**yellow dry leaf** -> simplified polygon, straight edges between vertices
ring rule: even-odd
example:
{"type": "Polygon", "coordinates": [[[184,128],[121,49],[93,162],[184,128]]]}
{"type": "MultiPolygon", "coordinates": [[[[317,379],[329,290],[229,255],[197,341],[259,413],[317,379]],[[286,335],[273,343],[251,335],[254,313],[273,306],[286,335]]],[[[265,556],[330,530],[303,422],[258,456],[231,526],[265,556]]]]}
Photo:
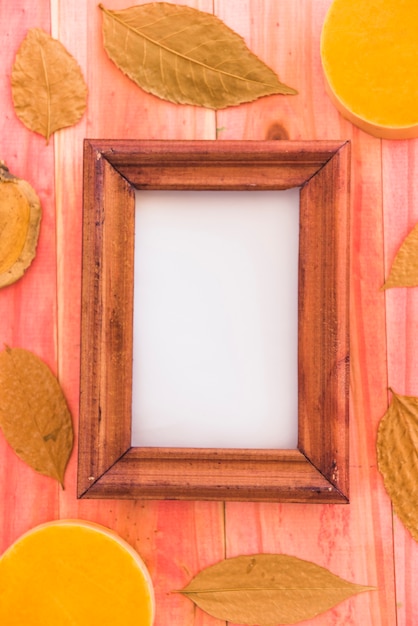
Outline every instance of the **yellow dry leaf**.
{"type": "Polygon", "coordinates": [[[405,239],[395,257],[388,277],[382,289],[386,289],[396,287],[411,287],[418,286],[418,223],[405,239]]]}
{"type": "Polygon", "coordinates": [[[39,232],[41,216],[41,207],[39,199],[36,193],[29,183],[12,175],[4,163],[0,162],[0,288],[11,284],[21,278],[35,256],[39,232]]]}
{"type": "Polygon", "coordinates": [[[216,16],[182,5],[174,5],[163,2],[156,2],[117,11],[109,10],[99,5],[103,12],[103,24],[104,46],[111,60],[130,78],[144,90],[166,100],[176,103],[195,105],[218,109],[254,100],[262,96],[277,94],[296,94],[295,90],[281,83],[275,73],[248,49],[242,37],[229,28],[216,16]]]}
{"type": "Polygon", "coordinates": [[[34,354],[24,349],[7,347],[0,355],[0,426],[7,441],[19,457],[38,472],[55,479],[63,485],[65,469],[73,446],[73,430],[70,412],[58,381],[46,364],[34,354]]]}
{"type": "Polygon", "coordinates": [[[195,577],[181,592],[191,599],[197,606],[218,619],[241,624],[268,626],[275,624],[292,624],[315,617],[353,595],[373,588],[351,583],[335,575],[328,570],[311,562],[285,555],[259,554],[250,556],[241,556],[224,560],[199,572],[195,577]]]}
{"type": "Polygon", "coordinates": [[[58,40],[54,39],[40,28],[34,28],[29,30],[18,51],[13,66],[11,80],[13,101],[16,113],[20,120],[31,130],[44,136],[48,142],[51,135],[59,129],[73,125],[82,117],[86,108],[87,96],[87,88],[80,67],[74,58],[58,40]]]}
{"type": "Polygon", "coordinates": [[[379,425],[377,440],[377,451],[378,467],[383,477],[385,488],[392,502],[395,512],[416,541],[418,540],[418,398],[411,396],[402,396],[392,392],[392,399],[389,407],[379,425]]]}

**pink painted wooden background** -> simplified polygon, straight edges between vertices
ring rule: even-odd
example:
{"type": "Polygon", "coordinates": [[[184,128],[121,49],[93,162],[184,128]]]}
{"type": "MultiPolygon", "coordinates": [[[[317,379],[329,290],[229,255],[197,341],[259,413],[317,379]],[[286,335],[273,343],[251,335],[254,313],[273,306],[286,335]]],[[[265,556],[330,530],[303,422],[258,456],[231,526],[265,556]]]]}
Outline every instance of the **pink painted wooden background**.
{"type": "MultiPolygon", "coordinates": [[[[58,375],[77,426],[79,385],[81,216],[82,206],[82,143],[83,137],[185,139],[351,139],[352,147],[351,457],[351,505],[306,505],[206,502],[78,501],[75,496],[76,452],[69,461],[64,492],[51,480],[37,474],[20,462],[0,435],[0,553],[25,531],[42,522],[62,518],[81,518],[99,522],[117,531],[139,551],[149,568],[155,587],[157,603],[156,626],[221,626],[225,624],[203,613],[185,598],[171,591],[183,587],[197,571],[225,557],[258,552],[284,553],[311,560],[356,583],[374,586],[377,590],[359,595],[305,624],[311,626],[412,626],[418,623],[418,595],[415,591],[418,568],[418,547],[393,513],[376,465],[375,441],[378,424],[388,405],[388,384],[399,393],[418,395],[418,356],[415,348],[418,320],[418,291],[412,290],[379,291],[396,249],[418,218],[418,141],[381,141],[364,133],[342,119],[325,94],[319,54],[319,39],[329,0],[185,0],[181,3],[215,14],[244,37],[250,48],[277,72],[283,81],[299,90],[298,97],[275,96],[219,112],[163,102],[141,91],[114,67],[102,48],[100,10],[94,0],[0,0],[0,40],[3,48],[0,76],[0,156],[14,173],[28,180],[39,193],[44,211],[37,258],[22,281],[0,291],[0,343],[29,349],[45,360],[58,375]],[[41,27],[63,43],[80,63],[89,88],[88,111],[79,124],[56,134],[47,147],[44,139],[28,131],[15,116],[10,93],[10,76],[14,55],[28,28],[41,27]]],[[[131,6],[126,0],[114,0],[105,6],[115,9],[131,6]]]]}

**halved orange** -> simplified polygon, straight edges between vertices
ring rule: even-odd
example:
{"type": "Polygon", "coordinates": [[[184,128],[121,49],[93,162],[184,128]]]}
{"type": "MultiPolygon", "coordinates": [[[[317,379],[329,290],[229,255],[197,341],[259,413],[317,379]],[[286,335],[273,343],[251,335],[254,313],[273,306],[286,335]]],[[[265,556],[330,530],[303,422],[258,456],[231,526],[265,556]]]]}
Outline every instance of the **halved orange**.
{"type": "Polygon", "coordinates": [[[378,137],[393,139],[418,138],[418,0],[334,0],[329,9],[323,26],[321,40],[321,57],[329,94],[334,104],[344,117],[365,131],[378,137]]]}
{"type": "Polygon", "coordinates": [[[23,535],[4,553],[0,560],[0,626],[151,626],[154,618],[154,599],[152,583],[146,567],[134,549],[115,533],[100,525],[77,520],[63,520],[39,525],[23,535]]]}

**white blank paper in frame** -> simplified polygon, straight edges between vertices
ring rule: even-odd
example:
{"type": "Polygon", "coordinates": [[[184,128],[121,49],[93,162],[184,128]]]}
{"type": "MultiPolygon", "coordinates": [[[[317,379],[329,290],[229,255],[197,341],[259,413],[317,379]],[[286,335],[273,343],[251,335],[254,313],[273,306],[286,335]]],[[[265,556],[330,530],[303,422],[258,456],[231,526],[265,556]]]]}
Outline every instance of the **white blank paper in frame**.
{"type": "Polygon", "coordinates": [[[134,305],[134,338],[132,436],[132,446],[248,448],[293,449],[297,447],[297,371],[299,188],[282,191],[138,191],[136,197],[134,305]]]}

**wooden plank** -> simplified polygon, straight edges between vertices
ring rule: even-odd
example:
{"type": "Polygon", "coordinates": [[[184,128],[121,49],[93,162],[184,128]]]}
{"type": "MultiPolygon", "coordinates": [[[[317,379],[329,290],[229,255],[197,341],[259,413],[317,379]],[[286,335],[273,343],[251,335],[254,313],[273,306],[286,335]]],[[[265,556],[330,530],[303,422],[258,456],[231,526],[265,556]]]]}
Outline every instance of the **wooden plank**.
{"type": "MultiPolygon", "coordinates": [[[[417,171],[418,141],[409,141],[383,142],[383,191],[384,195],[383,214],[385,233],[385,277],[389,273],[392,262],[397,251],[402,242],[418,221],[418,190],[415,183],[417,171]]],[[[385,292],[386,302],[388,341],[388,383],[398,394],[418,396],[417,378],[418,374],[418,364],[415,347],[416,321],[418,314],[418,289],[396,288],[385,292]]],[[[418,621],[418,600],[413,583],[418,565],[418,545],[395,515],[394,526],[396,588],[398,626],[407,626],[418,621]]]]}
{"type": "Polygon", "coordinates": [[[351,370],[350,503],[348,507],[324,506],[249,504],[227,503],[226,510],[227,556],[261,551],[293,554],[325,566],[344,578],[363,584],[376,585],[379,591],[360,595],[307,623],[329,626],[339,623],[353,626],[364,622],[388,626],[397,623],[393,573],[392,530],[389,506],[376,468],[375,439],[378,422],[386,406],[386,337],[384,299],[378,290],[383,273],[383,233],[381,221],[381,159],[380,142],[354,129],[338,115],[325,95],[319,52],[319,39],[324,16],[330,4],[329,0],[312,3],[290,0],[278,3],[249,1],[238,15],[227,0],[220,0],[216,3],[218,15],[235,30],[243,33],[242,24],[248,24],[247,44],[267,63],[276,68],[281,78],[300,92],[299,96],[274,97],[240,107],[239,111],[221,111],[216,115],[220,138],[260,139],[275,136],[278,140],[307,138],[352,139],[352,231],[351,370]],[[274,537],[272,527],[278,529],[274,537]]]}
{"type": "MultiPolygon", "coordinates": [[[[0,343],[30,350],[43,359],[56,374],[56,263],[54,188],[54,144],[46,145],[44,138],[33,133],[22,124],[15,113],[12,101],[10,84],[12,67],[16,53],[29,28],[36,26],[50,32],[49,2],[28,3],[23,0],[18,0],[12,4],[1,4],[0,33],[3,69],[0,75],[0,126],[1,146],[0,159],[4,160],[14,174],[27,180],[39,195],[42,207],[42,220],[36,258],[24,276],[18,282],[0,291],[0,343]]],[[[0,432],[0,554],[21,534],[33,526],[52,518],[57,514],[59,486],[52,480],[37,474],[15,456],[0,432]]]]}
{"type": "MultiPolygon", "coordinates": [[[[213,112],[193,107],[181,107],[162,101],[142,91],[115,67],[103,49],[101,29],[101,13],[95,0],[51,0],[54,33],[77,59],[81,66],[88,85],[89,93],[87,113],[78,125],[60,132],[55,139],[58,229],[58,348],[61,379],[74,414],[76,430],[78,430],[79,374],[80,359],[79,352],[81,293],[82,155],[83,138],[88,137],[109,138],[210,139],[215,137],[215,116],[213,112]]],[[[169,623],[185,626],[222,626],[222,622],[205,615],[198,616],[192,603],[172,590],[181,588],[202,568],[222,558],[224,553],[223,505],[219,502],[208,503],[99,500],[82,501],[75,499],[77,465],[75,454],[67,471],[69,488],[60,498],[59,516],[85,518],[112,528],[137,549],[149,568],[154,584],[157,606],[155,626],[165,626],[169,623]]],[[[212,13],[211,0],[190,0],[183,3],[212,13]]],[[[114,0],[111,9],[122,9],[128,6],[124,0],[114,0]]]]}

